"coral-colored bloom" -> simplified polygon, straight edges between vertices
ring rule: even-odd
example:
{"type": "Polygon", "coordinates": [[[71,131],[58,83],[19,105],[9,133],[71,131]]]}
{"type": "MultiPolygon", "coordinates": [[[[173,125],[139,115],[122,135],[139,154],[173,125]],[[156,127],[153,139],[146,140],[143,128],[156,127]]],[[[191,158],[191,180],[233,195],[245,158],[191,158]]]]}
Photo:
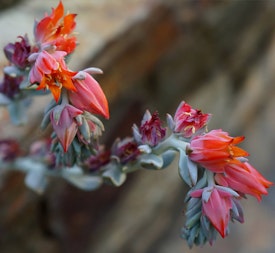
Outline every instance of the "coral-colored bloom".
{"type": "Polygon", "coordinates": [[[224,238],[227,234],[227,230],[230,217],[230,210],[232,207],[232,194],[214,186],[212,187],[207,187],[203,189],[196,190],[191,193],[191,196],[197,198],[202,196],[202,214],[205,215],[209,219],[211,223],[221,235],[224,238]]]}
{"type": "Polygon", "coordinates": [[[72,104],[76,107],[84,111],[87,111],[94,114],[98,114],[104,116],[105,118],[109,118],[109,112],[108,103],[104,93],[101,88],[97,81],[89,74],[83,71],[80,71],[73,80],[74,86],[76,87],[76,91],[69,91],[69,98],[72,104]],[[82,76],[78,80],[77,76],[82,76]]]}
{"type": "Polygon", "coordinates": [[[55,100],[58,101],[60,97],[62,87],[67,88],[65,89],[76,91],[73,83],[72,78],[76,73],[71,71],[67,69],[64,59],[64,57],[67,53],[63,51],[56,51],[51,54],[45,51],[30,56],[30,58],[36,57],[35,63],[30,72],[30,83],[39,83],[37,90],[45,89],[49,89],[52,93],[55,100]]]}
{"type": "Polygon", "coordinates": [[[242,163],[240,162],[236,162],[226,165],[225,168],[224,173],[220,173],[216,174],[215,178],[217,182],[221,185],[229,187],[237,191],[242,193],[251,195],[255,197],[260,201],[263,195],[267,195],[268,193],[266,189],[270,187],[273,183],[267,180],[252,166],[247,162],[242,163]]]}
{"type": "Polygon", "coordinates": [[[211,116],[210,114],[203,114],[200,110],[194,109],[188,104],[186,102],[182,101],[180,105],[179,105],[177,109],[174,117],[175,127],[174,131],[179,133],[180,131],[185,138],[189,138],[190,137],[205,126],[209,120],[211,116]]]}
{"type": "Polygon", "coordinates": [[[67,152],[68,149],[74,138],[76,134],[78,129],[78,125],[75,119],[77,116],[83,113],[84,112],[68,104],[65,105],[59,105],[54,108],[50,115],[50,119],[54,130],[59,140],[62,145],[65,152],[67,152]]]}
{"type": "Polygon", "coordinates": [[[198,163],[202,166],[214,172],[223,172],[225,167],[229,163],[235,163],[236,158],[248,156],[248,153],[244,150],[235,145],[243,141],[244,137],[230,137],[227,132],[225,132],[220,129],[218,130],[213,130],[203,135],[196,136],[192,139],[190,143],[190,147],[189,158],[193,161],[198,163]]]}
{"type": "Polygon", "coordinates": [[[55,46],[57,50],[64,51],[71,53],[75,49],[76,45],[76,36],[69,36],[73,31],[76,25],[75,18],[77,14],[68,14],[63,17],[64,13],[64,7],[61,1],[57,7],[52,9],[52,13],[48,17],[47,13],[44,18],[36,24],[34,31],[35,39],[39,46],[42,50],[47,47],[51,46],[55,46]]]}

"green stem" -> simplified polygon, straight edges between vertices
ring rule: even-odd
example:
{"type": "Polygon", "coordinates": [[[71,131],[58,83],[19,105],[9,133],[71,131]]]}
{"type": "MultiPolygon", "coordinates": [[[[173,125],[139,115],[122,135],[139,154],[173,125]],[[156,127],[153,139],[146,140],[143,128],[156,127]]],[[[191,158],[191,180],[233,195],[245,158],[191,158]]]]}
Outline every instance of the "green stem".
{"type": "Polygon", "coordinates": [[[205,171],[206,173],[208,186],[213,186],[217,184],[215,184],[214,173],[212,171],[205,169],[205,171]]]}
{"type": "Polygon", "coordinates": [[[62,88],[61,95],[61,100],[62,98],[61,104],[62,104],[64,105],[69,104],[68,92],[67,91],[65,88],[62,88]]]}
{"type": "Polygon", "coordinates": [[[176,137],[176,135],[172,134],[170,136],[163,141],[159,143],[156,147],[153,148],[153,153],[157,155],[159,155],[163,153],[168,150],[173,150],[178,151],[179,149],[186,150],[186,148],[190,144],[176,137]]]}

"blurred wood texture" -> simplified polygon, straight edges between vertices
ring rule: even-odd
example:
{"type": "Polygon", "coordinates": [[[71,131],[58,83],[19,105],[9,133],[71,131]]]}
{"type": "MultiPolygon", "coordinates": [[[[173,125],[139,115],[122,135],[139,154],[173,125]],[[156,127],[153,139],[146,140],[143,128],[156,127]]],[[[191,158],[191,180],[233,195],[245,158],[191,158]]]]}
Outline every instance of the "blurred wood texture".
{"type": "MultiPolygon", "coordinates": [[[[246,142],[241,146],[251,153],[251,161],[270,181],[275,181],[273,152],[275,143],[275,84],[275,25],[274,21],[275,7],[272,1],[209,1],[205,0],[189,1],[171,0],[168,4],[164,1],[136,2],[131,11],[136,14],[126,19],[118,32],[105,38],[104,44],[88,57],[79,58],[78,66],[82,67],[95,66],[104,69],[104,75],[96,76],[110,101],[111,118],[106,124],[105,142],[110,145],[116,136],[124,137],[131,134],[131,127],[134,122],[139,124],[145,109],[158,110],[164,121],[166,112],[173,114],[179,102],[183,99],[195,107],[214,114],[209,128],[222,128],[234,135],[246,135],[246,142]]],[[[38,196],[24,187],[24,176],[19,173],[2,174],[0,201],[0,253],[38,252],[65,253],[81,252],[86,253],[160,253],[175,252],[273,253],[275,249],[275,222],[274,217],[275,203],[273,187],[260,205],[251,198],[243,202],[246,222],[242,225],[232,224],[230,236],[223,241],[220,237],[213,247],[197,248],[189,250],[185,242],[179,236],[181,227],[184,223],[184,198],[187,188],[178,176],[176,160],[174,165],[163,171],[141,171],[129,176],[127,182],[119,188],[105,186],[94,192],[83,192],[59,180],[53,180],[49,188],[43,196],[38,196]]],[[[35,124],[40,121],[43,105],[34,110],[34,125],[16,134],[26,146],[38,135],[42,134],[35,124]]],[[[4,124],[7,115],[2,116],[1,131],[5,137],[9,132],[4,124]]],[[[118,6],[127,12],[127,3],[118,6]]],[[[80,46],[79,53],[86,49],[80,46]]],[[[86,22],[91,18],[87,13],[86,22]]],[[[115,17],[115,7],[112,13],[115,17]]]]}

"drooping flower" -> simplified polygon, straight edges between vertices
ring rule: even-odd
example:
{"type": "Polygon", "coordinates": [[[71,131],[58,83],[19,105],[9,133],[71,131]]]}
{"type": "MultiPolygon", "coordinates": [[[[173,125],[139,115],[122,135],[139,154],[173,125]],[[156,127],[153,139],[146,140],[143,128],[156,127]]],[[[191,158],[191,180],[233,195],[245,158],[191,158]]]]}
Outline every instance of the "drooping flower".
{"type": "Polygon", "coordinates": [[[202,215],[205,215],[210,221],[212,225],[213,225],[223,238],[227,235],[228,225],[230,218],[230,211],[232,208],[232,198],[238,197],[238,194],[231,190],[228,191],[220,187],[214,186],[210,186],[212,187],[207,187],[203,189],[199,189],[190,193],[191,197],[198,198],[202,198],[202,215]]]}
{"type": "Polygon", "coordinates": [[[227,132],[225,132],[220,129],[216,130],[213,130],[205,134],[196,136],[191,140],[190,145],[190,150],[188,150],[188,154],[190,159],[194,162],[198,163],[205,168],[211,171],[216,172],[223,172],[226,164],[234,162],[239,157],[245,157],[249,155],[246,151],[236,146],[236,145],[244,140],[244,137],[230,137],[227,132]]]}
{"type": "Polygon", "coordinates": [[[50,115],[50,119],[54,130],[65,152],[67,152],[68,149],[74,138],[75,137],[78,130],[78,126],[77,122],[75,118],[79,115],[83,113],[84,112],[68,104],[63,105],[62,103],[61,105],[57,105],[52,111],[50,115]]]}
{"type": "Polygon", "coordinates": [[[239,162],[232,163],[225,166],[224,173],[219,173],[215,175],[216,180],[219,184],[233,189],[244,194],[248,194],[256,197],[259,202],[263,195],[267,195],[268,193],[266,189],[270,187],[273,183],[267,180],[251,165],[247,162],[243,163],[239,161],[239,162]]]}
{"type": "Polygon", "coordinates": [[[76,107],[84,111],[87,111],[93,114],[101,115],[106,118],[109,118],[109,112],[108,103],[104,93],[98,83],[91,75],[84,71],[80,71],[73,79],[73,83],[77,91],[71,90],[69,92],[69,99],[72,104],[76,107]]]}
{"type": "Polygon", "coordinates": [[[45,89],[49,89],[52,93],[55,100],[58,101],[60,97],[62,87],[67,88],[65,89],[76,91],[73,83],[72,78],[77,72],[70,71],[65,64],[64,57],[67,53],[63,51],[56,51],[51,54],[46,51],[42,51],[42,52],[31,55],[30,58],[35,60],[35,63],[30,72],[30,83],[39,83],[37,90],[45,89]]]}
{"type": "Polygon", "coordinates": [[[5,55],[9,61],[17,67],[21,69],[25,69],[30,64],[28,60],[28,58],[31,52],[31,48],[27,35],[23,36],[25,37],[21,36],[17,37],[22,40],[14,43],[10,43],[8,44],[4,47],[4,51],[5,55]]]}
{"type": "Polygon", "coordinates": [[[161,126],[161,122],[157,112],[155,112],[151,115],[150,111],[146,111],[146,113],[145,113],[139,129],[140,139],[142,143],[143,144],[147,144],[150,146],[155,146],[164,138],[166,133],[166,129],[161,126]]]}
{"type": "Polygon", "coordinates": [[[11,99],[13,99],[15,95],[16,95],[20,92],[20,88],[19,88],[22,81],[23,81],[23,76],[13,77],[7,74],[4,74],[4,76],[2,82],[0,82],[0,93],[4,94],[7,97],[11,99]]]}
{"type": "Polygon", "coordinates": [[[193,135],[199,130],[206,126],[207,123],[210,119],[211,115],[209,114],[204,114],[200,111],[202,110],[193,109],[190,105],[183,101],[182,101],[178,107],[174,116],[175,127],[174,130],[177,133],[182,133],[183,137],[188,138],[189,138],[193,135]]]}
{"type": "Polygon", "coordinates": [[[42,50],[50,46],[55,46],[57,50],[61,51],[65,51],[69,54],[75,49],[76,45],[76,37],[71,35],[71,34],[75,28],[76,24],[75,20],[76,14],[68,14],[64,16],[64,7],[61,1],[60,1],[57,7],[52,9],[52,13],[49,15],[46,14],[44,18],[35,25],[34,33],[36,42],[41,50],[42,50]]]}

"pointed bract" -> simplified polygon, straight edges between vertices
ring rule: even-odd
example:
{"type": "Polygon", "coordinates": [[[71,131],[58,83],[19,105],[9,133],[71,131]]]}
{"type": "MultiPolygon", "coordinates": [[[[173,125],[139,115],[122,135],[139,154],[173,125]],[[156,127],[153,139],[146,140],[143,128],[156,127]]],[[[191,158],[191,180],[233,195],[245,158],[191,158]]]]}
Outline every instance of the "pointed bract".
{"type": "Polygon", "coordinates": [[[97,81],[90,75],[87,73],[81,70],[81,74],[86,78],[84,79],[73,79],[73,83],[76,88],[76,91],[69,91],[69,98],[72,104],[76,107],[84,111],[87,111],[93,114],[97,114],[102,116],[108,119],[109,117],[109,112],[108,103],[104,93],[97,81]]]}
{"type": "Polygon", "coordinates": [[[214,187],[206,187],[206,188],[193,191],[190,195],[195,198],[202,197],[202,214],[206,216],[223,238],[227,235],[228,224],[230,219],[230,210],[232,207],[232,195],[229,193],[213,186],[214,187]],[[207,194],[207,198],[202,196],[207,194]]]}
{"type": "Polygon", "coordinates": [[[68,105],[59,105],[54,108],[51,113],[50,117],[53,128],[65,152],[67,152],[67,151],[75,136],[77,132],[78,128],[77,121],[76,123],[75,117],[83,113],[82,111],[72,106],[67,104],[68,105]]]}
{"type": "Polygon", "coordinates": [[[239,162],[240,163],[228,164],[225,168],[224,173],[219,173],[215,175],[216,180],[219,184],[224,185],[244,194],[248,194],[254,196],[259,202],[263,195],[267,195],[267,190],[273,183],[267,180],[252,166],[247,162],[243,163],[239,162]]]}

